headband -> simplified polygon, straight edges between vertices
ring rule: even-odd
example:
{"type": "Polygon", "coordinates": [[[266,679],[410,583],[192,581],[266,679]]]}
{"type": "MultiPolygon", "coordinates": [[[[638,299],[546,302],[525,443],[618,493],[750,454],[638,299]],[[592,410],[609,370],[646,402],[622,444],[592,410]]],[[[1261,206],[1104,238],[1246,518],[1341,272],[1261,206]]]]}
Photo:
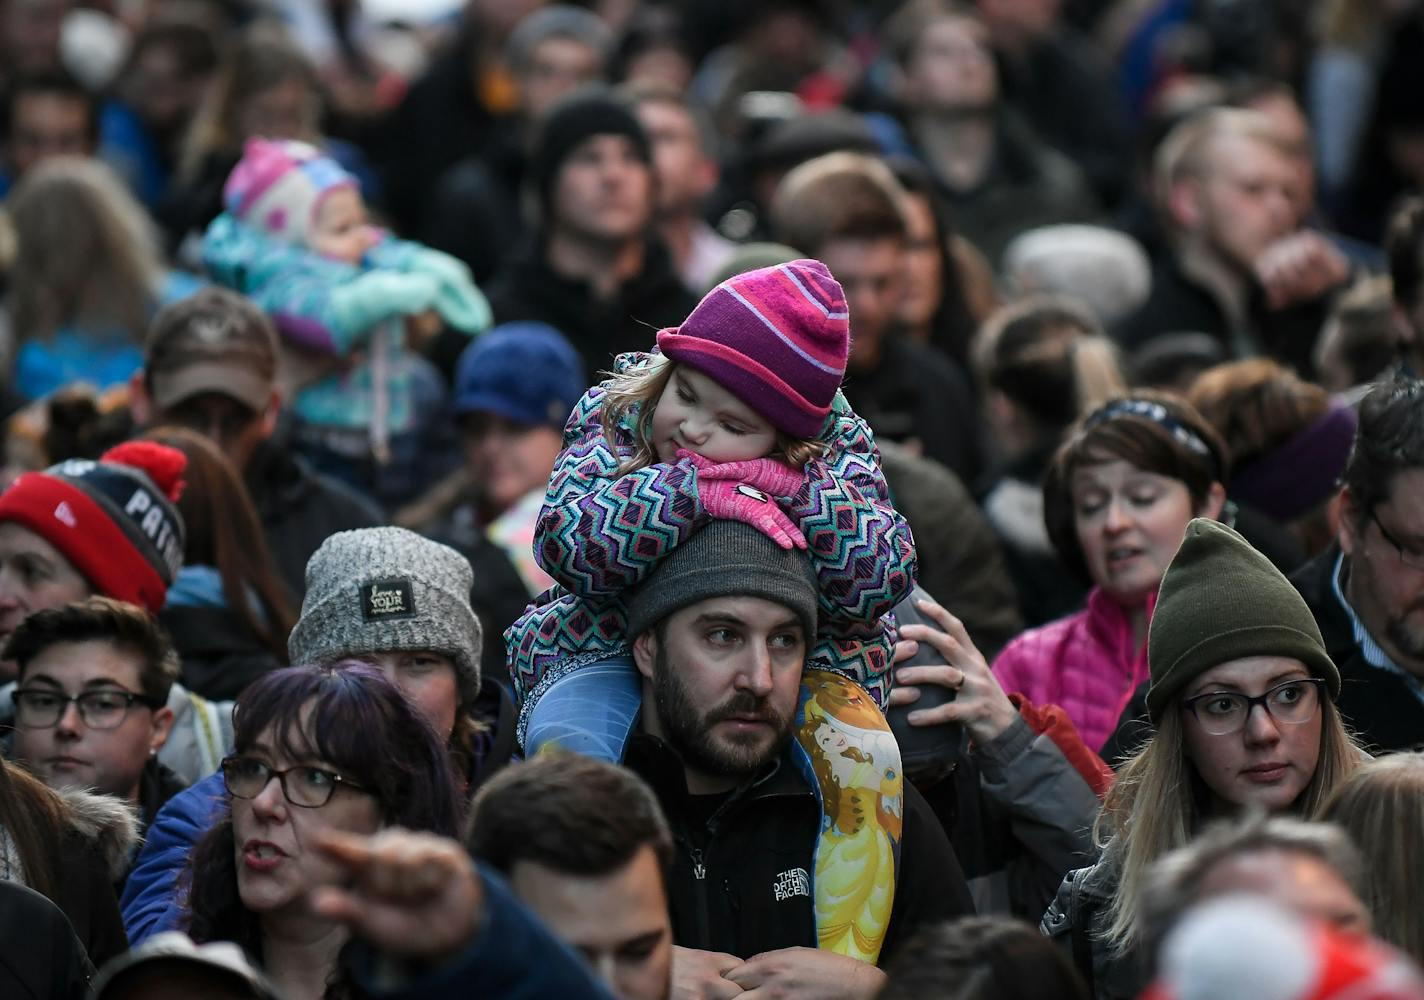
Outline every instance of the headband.
{"type": "Polygon", "coordinates": [[[1283,523],[1295,520],[1332,496],[1349,458],[1356,433],[1356,413],[1350,406],[1338,405],[1330,408],[1281,446],[1233,472],[1230,491],[1236,499],[1283,523]]]}
{"type": "Polygon", "coordinates": [[[1171,414],[1164,404],[1150,400],[1130,397],[1111,401],[1090,414],[1084,424],[1084,429],[1096,426],[1118,417],[1135,417],[1147,420],[1165,429],[1178,443],[1210,460],[1213,470],[1213,480],[1221,481],[1222,475],[1222,459],[1200,434],[1171,414]]]}

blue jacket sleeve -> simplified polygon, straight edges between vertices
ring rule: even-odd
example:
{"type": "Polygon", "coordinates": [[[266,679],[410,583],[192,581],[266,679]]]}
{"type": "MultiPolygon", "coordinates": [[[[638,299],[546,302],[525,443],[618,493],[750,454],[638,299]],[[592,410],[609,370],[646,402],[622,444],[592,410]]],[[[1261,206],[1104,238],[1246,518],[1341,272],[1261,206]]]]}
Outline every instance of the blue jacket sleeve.
{"type": "Polygon", "coordinates": [[[125,885],[121,901],[122,918],[131,946],[136,946],[148,937],[161,932],[182,929],[183,901],[179,898],[178,883],[196,843],[221,818],[224,790],[221,774],[213,774],[180,793],[163,806],[149,828],[145,843],[125,885]]]}
{"type": "Polygon", "coordinates": [[[355,965],[366,967],[357,974],[374,996],[386,1000],[461,1000],[476,997],[504,1000],[541,1000],[552,996],[567,1000],[613,1000],[611,994],[596,980],[583,961],[570,948],[552,935],[514,896],[498,876],[481,871],[486,919],[472,941],[460,955],[439,968],[391,987],[381,988],[367,972],[374,963],[374,955],[363,946],[355,958],[355,965]]]}

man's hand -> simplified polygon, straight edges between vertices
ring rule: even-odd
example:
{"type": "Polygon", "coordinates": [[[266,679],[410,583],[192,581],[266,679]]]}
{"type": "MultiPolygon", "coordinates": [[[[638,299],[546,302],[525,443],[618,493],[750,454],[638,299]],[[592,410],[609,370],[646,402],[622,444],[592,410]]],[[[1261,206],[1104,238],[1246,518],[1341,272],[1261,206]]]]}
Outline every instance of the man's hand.
{"type": "Polygon", "coordinates": [[[671,1000],[727,1000],[743,995],[742,987],[722,977],[724,973],[743,964],[740,958],[729,954],[705,951],[675,946],[673,950],[671,1000]]]}
{"type": "Polygon", "coordinates": [[[1256,259],[1255,270],[1257,279],[1265,290],[1270,308],[1279,309],[1301,302],[1313,300],[1345,282],[1350,274],[1349,262],[1339,250],[1317,231],[1301,230],[1273,243],[1256,259]]]}
{"type": "Polygon", "coordinates": [[[957,691],[955,699],[934,708],[910,712],[906,720],[913,726],[929,726],[952,722],[961,722],[973,742],[983,745],[1003,733],[1019,715],[990,671],[987,663],[969,638],[963,624],[942,606],[930,600],[917,600],[916,605],[926,617],[940,625],[943,631],[920,624],[906,624],[899,630],[902,638],[895,651],[895,663],[914,655],[918,642],[926,642],[944,658],[944,664],[903,667],[895,670],[895,684],[890,695],[890,706],[912,704],[921,696],[916,685],[937,684],[957,691]]]}
{"type": "Polygon", "coordinates": [[[725,978],[745,990],[741,1000],[841,1000],[871,1000],[885,984],[885,975],[875,966],[835,953],[812,948],[795,947],[760,954],[725,973],[725,978]]]}
{"type": "Polygon", "coordinates": [[[342,867],[349,880],[345,888],[330,886],[313,889],[310,899],[314,913],[344,924],[385,954],[437,964],[461,952],[472,940],[482,912],[482,891],[473,862],[460,844],[447,838],[392,827],[370,838],[329,831],[319,834],[316,846],[322,854],[342,867]]]}

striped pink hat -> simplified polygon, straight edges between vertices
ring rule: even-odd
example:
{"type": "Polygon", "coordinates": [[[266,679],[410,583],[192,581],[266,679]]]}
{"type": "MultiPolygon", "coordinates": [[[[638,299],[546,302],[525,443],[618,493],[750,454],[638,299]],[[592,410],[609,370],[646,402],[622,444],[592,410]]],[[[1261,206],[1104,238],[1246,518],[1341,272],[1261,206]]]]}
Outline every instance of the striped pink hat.
{"type": "Polygon", "coordinates": [[[664,329],[657,334],[657,346],[666,357],[688,365],[709,376],[784,433],[797,438],[817,438],[845,373],[849,344],[848,308],[842,288],[822,262],[803,259],[751,271],[730,278],[712,289],[679,327],[664,329]]]}

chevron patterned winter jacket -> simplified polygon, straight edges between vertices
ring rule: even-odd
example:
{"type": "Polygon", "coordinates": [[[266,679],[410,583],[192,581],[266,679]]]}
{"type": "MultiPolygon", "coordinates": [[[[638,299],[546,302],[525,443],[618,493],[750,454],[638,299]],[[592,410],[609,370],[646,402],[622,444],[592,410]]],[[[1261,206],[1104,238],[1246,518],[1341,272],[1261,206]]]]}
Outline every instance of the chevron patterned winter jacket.
{"type": "MultiPolygon", "coordinates": [[[[608,443],[600,416],[606,383],[590,388],[575,408],[565,428],[564,448],[554,468],[534,540],[537,559],[558,584],[541,596],[505,634],[512,680],[520,704],[532,703],[552,681],[578,666],[626,649],[626,620],[621,594],[640,583],[666,553],[709,519],[698,500],[696,471],[690,462],[659,463],[618,476],[615,471],[633,452],[634,410],[617,430],[617,449],[608,443]]],[[[784,509],[806,538],[820,590],[820,627],[807,664],[817,661],[860,682],[883,708],[888,692],[893,623],[886,613],[913,589],[917,565],[910,528],[890,503],[872,434],[838,391],[820,437],[827,446],[826,454],[808,464],[803,488],[784,509]]],[[[648,362],[649,353],[629,353],[614,360],[619,374],[648,362]]]]}

